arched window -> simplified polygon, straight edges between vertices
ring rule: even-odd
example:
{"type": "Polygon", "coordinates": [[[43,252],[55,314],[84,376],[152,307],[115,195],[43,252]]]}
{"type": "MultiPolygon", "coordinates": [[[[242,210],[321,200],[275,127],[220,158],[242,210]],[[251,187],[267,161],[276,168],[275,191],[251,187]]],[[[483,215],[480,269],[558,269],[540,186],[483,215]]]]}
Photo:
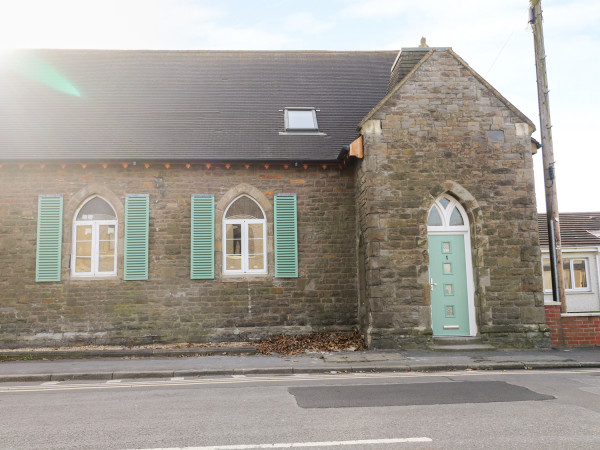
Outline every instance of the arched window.
{"type": "Polygon", "coordinates": [[[428,230],[433,231],[449,230],[466,231],[468,230],[468,221],[464,210],[457,200],[448,195],[444,195],[439,197],[429,211],[427,222],[428,230]]]}
{"type": "Polygon", "coordinates": [[[264,212],[258,203],[244,194],[236,198],[225,211],[223,223],[223,244],[224,274],[236,274],[253,273],[262,274],[267,273],[267,264],[266,245],[267,241],[266,228],[266,218],[264,212]]]}
{"type": "Polygon", "coordinates": [[[72,276],[104,276],[117,275],[117,216],[112,206],[105,200],[98,196],[94,196],[87,200],[77,211],[74,218],[73,231],[72,276]]]}

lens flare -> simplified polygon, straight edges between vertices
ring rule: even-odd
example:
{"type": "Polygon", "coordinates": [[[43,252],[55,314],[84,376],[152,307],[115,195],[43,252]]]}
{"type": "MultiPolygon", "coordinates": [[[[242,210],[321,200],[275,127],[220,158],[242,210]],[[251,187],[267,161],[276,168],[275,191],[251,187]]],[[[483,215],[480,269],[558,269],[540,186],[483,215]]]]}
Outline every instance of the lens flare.
{"type": "Polygon", "coordinates": [[[26,53],[10,53],[6,59],[9,67],[13,70],[26,77],[43,84],[57,91],[77,97],[82,97],[77,88],[64,76],[57,70],[49,64],[40,58],[32,54],[26,53]]]}

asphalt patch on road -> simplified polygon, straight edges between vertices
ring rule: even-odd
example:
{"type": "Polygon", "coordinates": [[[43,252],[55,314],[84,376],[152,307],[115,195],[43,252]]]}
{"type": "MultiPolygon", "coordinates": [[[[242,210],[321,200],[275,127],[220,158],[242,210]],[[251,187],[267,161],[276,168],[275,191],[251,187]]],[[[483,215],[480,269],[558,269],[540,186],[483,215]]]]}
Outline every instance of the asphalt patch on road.
{"type": "Polygon", "coordinates": [[[556,398],[550,395],[540,394],[523,387],[499,381],[466,381],[459,382],[418,383],[404,384],[347,386],[290,387],[287,391],[295,397],[298,406],[304,408],[376,407],[475,403],[529,401],[542,401],[556,398]]]}

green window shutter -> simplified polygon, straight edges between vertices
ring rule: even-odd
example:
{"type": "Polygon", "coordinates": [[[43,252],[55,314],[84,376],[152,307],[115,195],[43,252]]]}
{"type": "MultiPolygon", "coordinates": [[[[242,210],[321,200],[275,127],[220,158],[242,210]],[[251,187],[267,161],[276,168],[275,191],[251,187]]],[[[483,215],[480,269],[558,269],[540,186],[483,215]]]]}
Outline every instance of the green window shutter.
{"type": "Polygon", "coordinates": [[[50,196],[40,195],[38,201],[37,247],[36,250],[36,282],[52,282],[61,280],[62,227],[63,203],[63,197],[58,195],[50,196]]]}
{"type": "Polygon", "coordinates": [[[297,210],[296,194],[276,194],[274,198],[275,268],[275,276],[283,278],[298,278],[298,273],[297,210]]]}
{"type": "Polygon", "coordinates": [[[191,200],[191,258],[190,279],[214,279],[214,195],[192,195],[191,200]]]}
{"type": "Polygon", "coordinates": [[[127,195],[125,203],[125,231],[124,254],[124,280],[148,280],[148,249],[149,227],[149,196],[147,195],[127,195]]]}

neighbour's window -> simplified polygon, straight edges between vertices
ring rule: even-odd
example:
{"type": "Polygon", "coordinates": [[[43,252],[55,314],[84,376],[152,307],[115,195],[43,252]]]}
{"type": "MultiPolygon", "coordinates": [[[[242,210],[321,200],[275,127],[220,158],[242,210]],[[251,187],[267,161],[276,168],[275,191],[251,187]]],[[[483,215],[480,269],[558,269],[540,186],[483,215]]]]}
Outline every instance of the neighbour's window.
{"type": "Polygon", "coordinates": [[[262,274],[267,273],[267,265],[266,244],[267,240],[266,229],[266,218],[262,209],[255,200],[243,194],[233,201],[225,211],[223,224],[224,274],[262,274]]]}
{"type": "Polygon", "coordinates": [[[286,131],[317,131],[318,127],[316,114],[316,110],[313,108],[285,108],[285,127],[286,131]]]}
{"type": "Polygon", "coordinates": [[[116,275],[117,261],[117,216],[111,205],[105,200],[98,196],[94,196],[85,202],[79,209],[74,217],[73,233],[72,276],[101,276],[116,275]]]}
{"type": "MultiPolygon", "coordinates": [[[[565,290],[573,291],[578,290],[589,290],[588,275],[588,266],[587,259],[583,258],[575,259],[563,258],[563,275],[565,290]]],[[[544,290],[552,290],[552,285],[550,263],[549,258],[543,257],[543,276],[544,290]]]]}

